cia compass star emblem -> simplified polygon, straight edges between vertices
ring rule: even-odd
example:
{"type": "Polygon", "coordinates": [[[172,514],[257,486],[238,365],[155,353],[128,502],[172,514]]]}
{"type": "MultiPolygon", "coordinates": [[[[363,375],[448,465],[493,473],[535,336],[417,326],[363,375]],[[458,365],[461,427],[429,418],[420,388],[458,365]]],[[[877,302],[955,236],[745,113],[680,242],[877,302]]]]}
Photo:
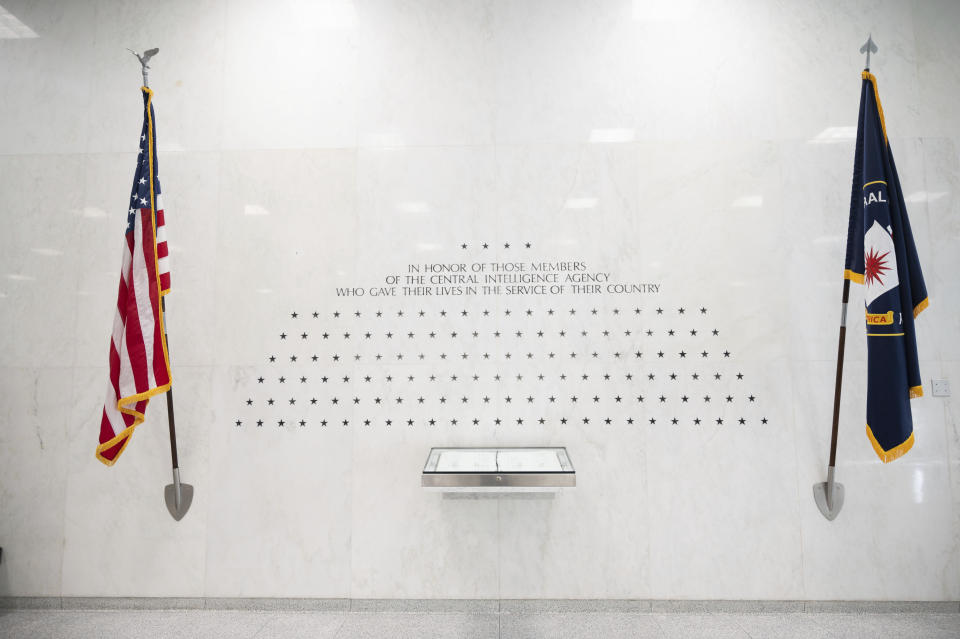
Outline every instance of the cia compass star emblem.
{"type": "Polygon", "coordinates": [[[865,258],[864,271],[865,299],[867,306],[883,294],[897,287],[899,283],[893,239],[889,231],[874,220],[874,223],[866,233],[864,237],[864,252],[865,258]]]}
{"type": "Polygon", "coordinates": [[[883,278],[889,269],[887,260],[889,252],[880,253],[872,246],[865,257],[865,281],[868,286],[877,285],[883,286],[883,278]]]}

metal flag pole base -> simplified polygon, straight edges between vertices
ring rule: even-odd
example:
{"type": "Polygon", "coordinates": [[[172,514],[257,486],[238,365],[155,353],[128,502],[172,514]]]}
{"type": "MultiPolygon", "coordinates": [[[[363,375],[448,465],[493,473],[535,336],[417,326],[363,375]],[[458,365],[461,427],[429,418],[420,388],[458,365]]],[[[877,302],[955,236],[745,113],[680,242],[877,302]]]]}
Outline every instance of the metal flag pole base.
{"type": "Polygon", "coordinates": [[[173,468],[173,484],[166,485],[164,491],[165,501],[169,512],[175,520],[180,521],[190,508],[194,492],[193,486],[188,484],[181,483],[178,468],[173,468]]]}
{"type": "Polygon", "coordinates": [[[835,482],[834,477],[835,468],[831,465],[828,469],[828,481],[814,484],[813,489],[815,502],[821,513],[827,520],[831,521],[836,518],[843,506],[844,500],[844,487],[842,484],[835,482]]]}
{"type": "MultiPolygon", "coordinates": [[[[169,512],[176,521],[180,521],[190,508],[194,492],[193,486],[181,482],[180,478],[176,438],[175,422],[172,393],[172,387],[166,393],[172,464],[173,483],[165,486],[164,493],[165,501],[169,512]]],[[[161,307],[164,313],[166,312],[165,305],[165,298],[161,298],[161,307]]],[[[167,338],[166,327],[165,323],[164,337],[167,338]]]]}

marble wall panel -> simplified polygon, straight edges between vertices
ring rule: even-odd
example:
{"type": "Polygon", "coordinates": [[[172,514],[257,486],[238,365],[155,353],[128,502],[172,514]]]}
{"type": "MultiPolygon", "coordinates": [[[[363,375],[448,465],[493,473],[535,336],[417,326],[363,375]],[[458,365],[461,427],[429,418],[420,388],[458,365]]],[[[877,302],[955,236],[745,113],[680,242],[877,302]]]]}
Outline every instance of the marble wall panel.
{"type": "Polygon", "coordinates": [[[222,148],[259,150],[276,149],[346,148],[356,146],[358,119],[358,64],[357,5],[349,0],[326,0],[319,2],[288,0],[266,4],[250,0],[227,2],[219,22],[224,33],[223,50],[211,52],[219,63],[214,69],[222,91],[218,99],[211,99],[213,112],[221,118],[222,148]]]}
{"type": "Polygon", "coordinates": [[[78,205],[84,198],[83,160],[81,156],[52,154],[1,158],[0,167],[4,187],[0,192],[0,205],[9,224],[0,242],[0,262],[3,272],[0,282],[0,305],[4,328],[0,342],[4,365],[30,367],[44,366],[61,367],[73,365],[75,353],[72,328],[77,320],[78,297],[76,287],[83,248],[73,240],[83,212],[78,205]]]}
{"type": "Polygon", "coordinates": [[[651,582],[650,529],[651,504],[648,485],[650,436],[641,409],[622,411],[633,417],[634,423],[628,425],[626,416],[608,405],[605,412],[590,409],[591,424],[574,418],[567,424],[528,427],[523,434],[506,430],[498,438],[499,445],[565,445],[578,474],[577,486],[549,499],[502,499],[498,509],[499,571],[499,591],[502,598],[644,598],[652,596],[651,582]],[[611,449],[607,444],[613,437],[619,445],[611,449]],[[606,425],[604,415],[612,416],[615,421],[606,425]]]}
{"type": "Polygon", "coordinates": [[[218,478],[207,486],[208,511],[202,572],[203,594],[213,597],[348,597],[350,592],[351,500],[353,476],[350,463],[351,434],[348,429],[312,425],[306,430],[288,417],[283,425],[278,424],[288,413],[276,416],[284,409],[257,404],[244,413],[248,369],[221,366],[213,371],[215,407],[209,423],[209,473],[218,478]]]}
{"type": "Polygon", "coordinates": [[[472,0],[451,5],[438,0],[427,2],[392,2],[374,0],[356,4],[357,72],[357,143],[362,147],[478,145],[494,142],[495,92],[493,25],[492,4],[486,0],[472,0]]]}
{"type": "Polygon", "coordinates": [[[318,305],[336,285],[338,277],[347,277],[356,272],[357,242],[355,179],[355,152],[343,150],[317,151],[230,152],[223,155],[221,162],[216,271],[216,360],[228,364],[249,364],[266,362],[282,329],[277,322],[298,310],[304,314],[323,311],[318,305]],[[258,339],[247,338],[257,333],[258,339]]]}
{"type": "Polygon", "coordinates": [[[953,115],[953,96],[960,87],[960,73],[952,62],[951,50],[953,38],[951,25],[960,17],[960,7],[948,0],[936,0],[932,2],[912,2],[911,7],[914,24],[918,86],[919,94],[918,107],[921,125],[919,135],[926,137],[960,138],[960,131],[957,120],[953,115]]]}
{"type": "Polygon", "coordinates": [[[384,148],[363,149],[358,152],[356,185],[358,228],[364,231],[357,239],[358,260],[357,270],[338,278],[338,286],[383,286],[387,275],[406,274],[408,264],[465,262],[480,259],[496,248],[498,214],[495,197],[497,178],[494,151],[483,147],[384,148]],[[482,249],[482,242],[493,245],[487,250],[482,249]]]}
{"type": "Polygon", "coordinates": [[[960,178],[960,158],[957,153],[956,139],[927,138],[922,140],[924,179],[923,188],[912,195],[919,205],[926,207],[929,217],[930,252],[922,255],[924,274],[932,307],[938,308],[938,312],[921,315],[917,325],[924,331],[919,339],[944,360],[957,360],[959,346],[952,337],[960,333],[960,291],[955,277],[953,264],[960,249],[960,196],[960,178]]]}
{"type": "Polygon", "coordinates": [[[780,45],[773,7],[767,3],[735,2],[722,5],[696,0],[673,3],[668,7],[656,2],[633,1],[632,13],[638,50],[632,76],[639,82],[640,99],[638,103],[638,138],[665,140],[735,139],[740,140],[770,139],[784,135],[777,109],[772,108],[773,97],[787,80],[782,77],[775,51],[780,45]]]}
{"type": "MultiPolygon", "coordinates": [[[[944,421],[944,427],[947,443],[947,454],[951,486],[953,522],[952,555],[950,561],[954,567],[960,564],[960,537],[957,533],[958,525],[960,518],[960,503],[958,503],[958,482],[960,482],[960,463],[958,459],[960,447],[960,421],[957,414],[956,401],[948,398],[942,400],[945,414],[944,421]]],[[[948,379],[956,375],[960,367],[960,363],[954,360],[943,362],[943,374],[948,379]]],[[[960,590],[960,580],[956,579],[947,581],[945,590],[949,593],[955,593],[960,590]]],[[[953,575],[957,575],[960,571],[954,568],[953,575]]]]}
{"type": "MultiPolygon", "coordinates": [[[[433,427],[424,425],[425,416],[410,427],[402,418],[389,428],[380,424],[353,427],[353,448],[350,470],[353,478],[351,526],[351,595],[356,598],[432,598],[442,596],[452,598],[492,598],[500,591],[498,559],[501,545],[498,533],[498,503],[496,499],[446,499],[441,493],[424,490],[420,485],[419,472],[425,463],[431,446],[478,446],[490,441],[490,426],[476,428],[464,419],[456,426],[439,419],[433,427]]],[[[418,417],[415,411],[406,410],[403,414],[418,417]]]]}
{"type": "Polygon", "coordinates": [[[789,393],[789,374],[784,363],[777,368],[767,364],[767,376],[780,382],[767,390],[767,413],[744,401],[729,403],[717,393],[709,403],[694,395],[690,402],[673,408],[679,424],[658,420],[656,428],[650,427],[650,444],[648,448],[651,542],[651,586],[654,598],[719,598],[721,592],[740,598],[770,597],[793,600],[802,592],[802,556],[797,527],[796,460],[790,423],[776,409],[787,404],[789,393]],[[760,443],[761,455],[747,452],[760,443]]]}
{"type": "Polygon", "coordinates": [[[0,570],[0,591],[5,595],[56,596],[60,593],[67,469],[69,457],[66,435],[71,412],[72,369],[66,368],[25,368],[4,366],[0,371],[0,385],[3,393],[2,412],[4,427],[0,433],[0,509],[0,535],[3,539],[4,555],[0,570]]]}
{"type": "Polygon", "coordinates": [[[213,392],[210,368],[179,368],[174,386],[178,446],[182,481],[197,487],[190,511],[180,523],[171,518],[164,503],[164,486],[172,482],[171,463],[165,398],[161,396],[149,403],[146,421],[136,429],[126,450],[112,467],[106,467],[94,459],[108,374],[105,367],[75,368],[73,402],[67,432],[68,460],[64,533],[62,595],[71,596],[170,596],[178,592],[186,596],[202,596],[209,499],[208,425],[214,414],[210,401],[213,392]]]}
{"type": "Polygon", "coordinates": [[[501,1],[491,3],[489,56],[494,72],[491,93],[496,97],[493,106],[496,142],[501,145],[579,143],[603,139],[633,141],[639,133],[646,89],[638,76],[640,39],[634,27],[631,3],[621,0],[607,3],[567,2],[561,7],[542,1],[521,4],[501,1]]]}
{"type": "MultiPolygon", "coordinates": [[[[95,60],[94,32],[97,16],[96,6],[91,3],[60,3],[49,5],[17,0],[5,3],[4,7],[16,20],[12,34],[5,33],[0,42],[0,56],[3,72],[0,99],[4,116],[0,121],[0,153],[6,155],[84,153],[91,134],[82,123],[91,104],[93,90],[88,73],[95,60]]],[[[131,83],[139,80],[133,75],[131,83]]]]}

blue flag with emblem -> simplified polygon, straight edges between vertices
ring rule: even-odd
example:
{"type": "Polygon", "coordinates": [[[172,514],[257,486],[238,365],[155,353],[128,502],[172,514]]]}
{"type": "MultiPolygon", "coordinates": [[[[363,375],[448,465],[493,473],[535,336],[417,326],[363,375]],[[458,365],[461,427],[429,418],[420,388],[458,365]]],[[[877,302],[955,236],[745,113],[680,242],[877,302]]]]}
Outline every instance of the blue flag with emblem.
{"type": "Polygon", "coordinates": [[[844,278],[864,285],[866,330],[868,352],[867,435],[875,451],[884,463],[902,457],[913,446],[914,438],[910,399],[922,396],[914,319],[928,304],[928,298],[886,129],[875,76],[864,70],[857,136],[844,278]]]}

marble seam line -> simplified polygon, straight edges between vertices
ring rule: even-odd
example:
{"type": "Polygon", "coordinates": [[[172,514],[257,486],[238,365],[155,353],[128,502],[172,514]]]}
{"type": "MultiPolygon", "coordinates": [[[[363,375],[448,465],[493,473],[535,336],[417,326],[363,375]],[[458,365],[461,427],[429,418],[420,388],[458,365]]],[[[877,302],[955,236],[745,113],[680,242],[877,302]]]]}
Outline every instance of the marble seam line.
{"type": "Polygon", "coordinates": [[[472,613],[517,614],[599,612],[676,614],[695,613],[715,613],[762,614],[771,612],[816,614],[831,613],[884,614],[907,613],[960,613],[960,601],[891,601],[676,600],[573,599],[551,600],[527,599],[498,599],[452,600],[438,599],[416,600],[400,599],[386,600],[278,598],[221,598],[27,597],[0,597],[0,610],[68,610],[79,611],[102,610],[228,610],[391,613],[399,612],[420,613],[472,613]]]}

